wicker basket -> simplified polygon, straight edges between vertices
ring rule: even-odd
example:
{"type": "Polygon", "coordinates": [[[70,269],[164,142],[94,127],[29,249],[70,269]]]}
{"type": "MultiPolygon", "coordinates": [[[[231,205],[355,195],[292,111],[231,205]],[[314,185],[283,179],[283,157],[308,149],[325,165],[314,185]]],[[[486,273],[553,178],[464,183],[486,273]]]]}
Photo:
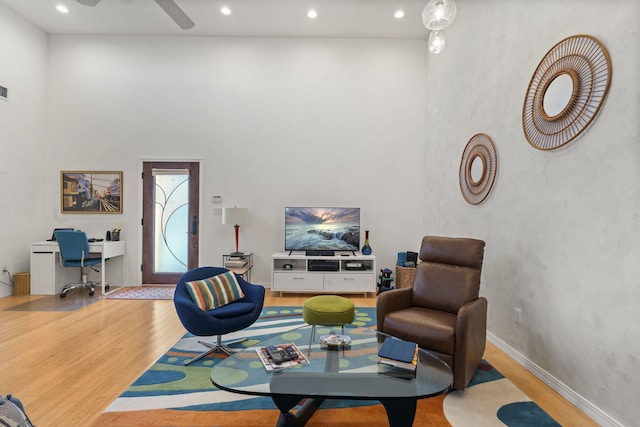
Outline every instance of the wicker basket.
{"type": "Polygon", "coordinates": [[[396,265],[396,288],[402,288],[411,287],[414,281],[416,272],[416,268],[399,266],[396,265]]]}
{"type": "Polygon", "coordinates": [[[27,272],[14,273],[14,295],[30,295],[30,274],[31,273],[27,272]]]}

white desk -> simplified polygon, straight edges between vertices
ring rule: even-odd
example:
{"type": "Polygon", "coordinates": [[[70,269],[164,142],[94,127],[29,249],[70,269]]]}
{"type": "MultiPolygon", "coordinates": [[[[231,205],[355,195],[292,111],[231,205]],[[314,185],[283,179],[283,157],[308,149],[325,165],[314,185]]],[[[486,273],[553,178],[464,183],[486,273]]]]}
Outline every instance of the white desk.
{"type": "MultiPolygon", "coordinates": [[[[60,263],[58,242],[51,241],[32,242],[30,259],[31,263],[31,294],[38,295],[51,295],[60,294],[64,285],[70,283],[77,283],[80,278],[80,269],[63,267],[60,263]]],[[[125,241],[104,241],[100,242],[89,242],[90,254],[100,254],[103,263],[97,267],[100,271],[100,282],[102,286],[102,295],[105,295],[106,271],[109,270],[109,277],[111,281],[107,283],[112,291],[119,286],[123,286],[125,282],[125,265],[124,261],[125,251],[125,241]],[[113,270],[119,270],[121,274],[121,283],[113,283],[113,270]]],[[[89,280],[98,281],[98,278],[91,278],[92,274],[98,275],[93,270],[88,269],[89,280]]]]}

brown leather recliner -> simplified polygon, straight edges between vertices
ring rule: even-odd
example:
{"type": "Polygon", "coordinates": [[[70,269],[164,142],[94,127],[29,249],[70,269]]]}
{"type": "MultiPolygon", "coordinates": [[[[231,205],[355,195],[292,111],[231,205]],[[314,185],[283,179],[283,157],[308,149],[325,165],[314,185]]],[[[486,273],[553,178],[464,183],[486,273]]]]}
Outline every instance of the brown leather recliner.
{"type": "Polygon", "coordinates": [[[404,288],[387,291],[380,294],[377,301],[377,324],[378,330],[404,340],[412,341],[448,363],[454,373],[453,388],[461,390],[465,388],[473,377],[485,350],[486,341],[487,299],[479,296],[480,279],[485,245],[484,241],[466,238],[454,238],[427,236],[423,238],[413,287],[404,288]]]}

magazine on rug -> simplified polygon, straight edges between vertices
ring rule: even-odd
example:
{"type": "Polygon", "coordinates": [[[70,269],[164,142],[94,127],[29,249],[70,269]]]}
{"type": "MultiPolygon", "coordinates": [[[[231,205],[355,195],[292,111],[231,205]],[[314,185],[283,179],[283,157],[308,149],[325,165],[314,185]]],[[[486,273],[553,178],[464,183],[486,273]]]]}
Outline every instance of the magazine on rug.
{"type": "Polygon", "coordinates": [[[257,348],[256,351],[266,370],[269,371],[273,371],[307,364],[310,362],[305,355],[299,349],[293,342],[274,346],[269,346],[257,348]]]}

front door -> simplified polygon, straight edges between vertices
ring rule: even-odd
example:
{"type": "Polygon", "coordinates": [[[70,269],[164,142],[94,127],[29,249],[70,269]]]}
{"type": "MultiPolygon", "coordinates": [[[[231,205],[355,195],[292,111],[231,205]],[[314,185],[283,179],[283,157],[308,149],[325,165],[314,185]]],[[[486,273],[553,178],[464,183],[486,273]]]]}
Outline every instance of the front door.
{"type": "Polygon", "coordinates": [[[143,214],[142,223],[143,227],[142,250],[142,284],[176,284],[183,273],[198,266],[199,215],[199,162],[143,162],[143,214]]]}

